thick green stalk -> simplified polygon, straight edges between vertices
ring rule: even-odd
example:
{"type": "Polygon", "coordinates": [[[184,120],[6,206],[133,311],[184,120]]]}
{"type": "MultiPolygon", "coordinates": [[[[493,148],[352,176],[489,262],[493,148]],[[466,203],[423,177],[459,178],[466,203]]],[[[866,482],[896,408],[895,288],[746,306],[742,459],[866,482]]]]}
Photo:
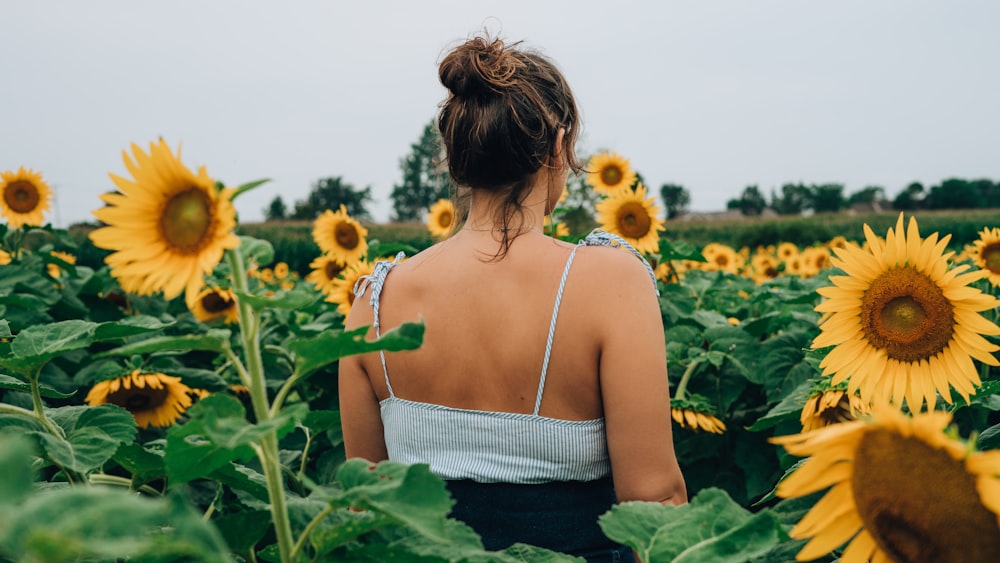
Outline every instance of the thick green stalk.
{"type": "MultiPolygon", "coordinates": [[[[283,563],[290,563],[293,550],[293,539],[285,496],[286,492],[283,482],[276,434],[273,430],[260,439],[258,453],[266,481],[271,509],[273,523],[278,543],[280,559],[283,563]]],[[[251,306],[243,300],[238,300],[240,331],[246,364],[251,402],[258,423],[262,423],[272,418],[267,398],[266,382],[264,375],[258,328],[254,312],[251,306]]],[[[227,251],[227,257],[232,273],[233,288],[240,293],[249,293],[245,265],[238,250],[227,251]]]]}
{"type": "Polygon", "coordinates": [[[59,438],[65,438],[65,434],[62,429],[51,422],[45,414],[44,409],[44,404],[41,400],[39,378],[40,367],[29,377],[30,382],[32,399],[34,408],[34,415],[51,434],[59,438]]]}
{"type": "Polygon", "coordinates": [[[674,396],[674,400],[684,400],[686,397],[686,388],[690,379],[700,363],[702,358],[698,358],[691,361],[681,378],[674,396]]]}

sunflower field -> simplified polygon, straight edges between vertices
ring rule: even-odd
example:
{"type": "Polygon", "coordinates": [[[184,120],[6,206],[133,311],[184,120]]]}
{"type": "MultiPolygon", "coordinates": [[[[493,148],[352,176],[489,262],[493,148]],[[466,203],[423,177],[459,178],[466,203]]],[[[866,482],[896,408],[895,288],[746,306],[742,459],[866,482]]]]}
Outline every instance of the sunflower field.
{"type": "MultiPolygon", "coordinates": [[[[244,235],[232,201],[264,181],[226,188],[202,167],[192,171],[163,140],[124,152],[124,174],[110,174],[116,190],[103,195],[94,214],[102,226],[88,233],[88,242],[103,252],[100,264],[78,260],[79,239],[44,222],[53,194],[40,173],[23,167],[0,174],[0,455],[0,561],[272,561],[560,562],[580,560],[520,543],[498,552],[485,550],[477,534],[448,515],[453,503],[442,481],[422,465],[344,460],[336,389],[337,359],[353,354],[419,348],[424,325],[409,322],[367,342],[365,329],[344,331],[356,284],[382,259],[423,250],[411,241],[379,240],[342,208],[322,212],[309,229],[317,252],[303,276],[285,260],[276,241],[244,235]]],[[[782,239],[739,249],[720,240],[697,246],[666,237],[661,212],[625,157],[604,152],[591,158],[590,173],[563,196],[576,209],[590,205],[590,221],[624,238],[651,262],[660,288],[676,450],[692,501],[680,507],[640,502],[621,503],[598,521],[607,536],[632,547],[644,562],[921,561],[996,562],[1000,551],[1000,216],[979,226],[974,243],[956,248],[948,232],[921,233],[918,217],[901,215],[885,230],[864,225],[806,248],[782,239]]],[[[443,199],[428,209],[426,245],[447,237],[461,225],[461,206],[443,199]]],[[[585,236],[559,208],[546,228],[549,235],[573,242],[585,236]]]]}

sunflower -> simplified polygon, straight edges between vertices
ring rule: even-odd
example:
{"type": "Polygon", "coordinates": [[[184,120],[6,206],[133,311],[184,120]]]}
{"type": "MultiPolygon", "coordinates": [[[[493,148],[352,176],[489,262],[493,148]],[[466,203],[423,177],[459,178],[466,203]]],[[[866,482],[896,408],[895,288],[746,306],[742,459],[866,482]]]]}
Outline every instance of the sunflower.
{"type": "Polygon", "coordinates": [[[456,220],[456,210],[452,201],[447,199],[439,199],[437,202],[430,206],[427,221],[427,227],[433,237],[440,239],[444,239],[452,234],[456,220]]]}
{"type": "Polygon", "coordinates": [[[875,561],[931,561],[993,562],[1000,550],[1000,451],[972,452],[969,444],[950,438],[945,432],[952,415],[942,412],[921,413],[911,418],[884,404],[874,408],[872,419],[846,422],[811,432],[770,439],[794,455],[811,456],[777,486],[777,495],[788,498],[806,495],[830,487],[824,496],[790,532],[795,539],[812,538],[797,555],[798,561],[815,559],[850,541],[839,560],[845,563],[875,561]]]}
{"type": "Polygon", "coordinates": [[[831,266],[831,255],[829,249],[822,247],[809,247],[804,250],[802,254],[803,264],[803,271],[806,276],[810,277],[831,266]]]}
{"type": "Polygon", "coordinates": [[[366,240],[368,232],[362,225],[348,215],[346,207],[342,204],[337,212],[326,210],[315,220],[312,235],[321,252],[331,254],[346,263],[362,260],[365,256],[368,246],[366,240]]]}
{"type": "Polygon", "coordinates": [[[800,414],[800,420],[804,433],[833,424],[844,422],[856,419],[859,415],[868,413],[869,409],[857,394],[848,394],[846,390],[846,384],[832,387],[824,381],[814,387],[800,414]]]}
{"type": "Polygon", "coordinates": [[[233,232],[236,222],[235,210],[231,202],[234,189],[217,190],[215,183],[201,166],[196,175],[181,162],[179,149],[175,156],[164,141],[150,144],[150,151],[147,155],[137,144],[132,145],[134,161],[125,152],[122,159],[134,180],[110,175],[120,192],[102,194],[101,199],[108,205],[92,213],[108,226],[91,231],[90,238],[97,247],[116,251],[104,259],[125,291],[143,295],[161,291],[170,300],[185,290],[195,292],[202,286],[204,275],[210,273],[221,260],[225,250],[236,248],[240,241],[233,232]]]}
{"type": "Polygon", "coordinates": [[[774,279],[781,275],[780,262],[778,258],[770,254],[762,253],[756,253],[751,259],[751,276],[758,285],[769,280],[774,279]]]}
{"type": "MultiPolygon", "coordinates": [[[[49,254],[69,264],[76,264],[76,257],[68,253],[60,251],[53,251],[49,254]]],[[[58,278],[62,275],[62,270],[58,264],[53,263],[49,263],[45,266],[50,277],[58,278]]]]}
{"type": "Polygon", "coordinates": [[[326,301],[339,304],[337,310],[346,318],[349,314],[355,298],[354,291],[354,287],[358,279],[363,276],[371,274],[375,265],[366,261],[357,261],[345,268],[342,274],[343,277],[336,279],[332,284],[332,289],[326,300],[326,301]]]}
{"type": "Polygon", "coordinates": [[[794,243],[786,242],[781,242],[776,249],[776,254],[780,261],[785,261],[800,254],[799,248],[794,243]]]}
{"type": "Polygon", "coordinates": [[[684,399],[676,398],[671,399],[671,414],[673,419],[680,427],[695,431],[704,431],[717,434],[722,434],[726,429],[725,424],[718,418],[712,414],[701,404],[697,401],[688,401],[684,399]]]}
{"type": "Polygon", "coordinates": [[[714,271],[719,271],[736,274],[743,265],[743,261],[739,254],[731,247],[721,243],[713,242],[705,246],[701,252],[707,261],[703,266],[705,270],[714,271]]]}
{"type": "Polygon", "coordinates": [[[623,237],[640,252],[653,253],[658,252],[659,232],[664,230],[663,221],[658,218],[659,210],[652,197],[647,199],[645,187],[640,183],[634,191],[627,188],[620,189],[596,205],[601,226],[605,230],[623,237]]]}
{"type": "Polygon", "coordinates": [[[200,292],[186,294],[186,301],[187,307],[198,320],[204,323],[208,323],[223,318],[226,324],[235,324],[239,322],[239,313],[235,294],[231,290],[212,287],[204,287],[200,292]]]}
{"type": "Polygon", "coordinates": [[[324,254],[313,260],[310,264],[311,272],[307,275],[306,280],[310,282],[325,295],[330,295],[333,290],[334,282],[345,269],[347,265],[334,256],[328,254],[324,254]]]}
{"type": "Polygon", "coordinates": [[[11,263],[12,259],[10,253],[0,249],[0,265],[7,265],[11,263]]]}
{"type": "Polygon", "coordinates": [[[129,374],[118,378],[99,382],[90,391],[84,400],[90,405],[113,404],[123,407],[132,413],[139,428],[146,428],[151,425],[155,427],[166,427],[174,424],[192,403],[191,393],[192,389],[182,383],[180,378],[158,373],[142,373],[137,369],[129,374]]]}
{"type": "Polygon", "coordinates": [[[42,180],[41,173],[22,167],[17,172],[9,171],[0,172],[0,214],[7,218],[8,225],[12,228],[19,228],[25,225],[32,226],[42,226],[44,219],[43,213],[49,210],[52,193],[51,188],[42,180]]]}
{"type": "Polygon", "coordinates": [[[905,398],[911,410],[919,411],[924,401],[933,409],[938,391],[949,404],[952,400],[950,386],[967,400],[981,382],[973,359],[995,366],[1000,364],[991,353],[999,349],[981,335],[1000,335],[1000,328],[977,313],[994,308],[1000,301],[968,285],[986,275],[983,271],[963,273],[969,266],[962,265],[949,269],[949,253],[943,253],[951,235],[938,240],[937,233],[921,240],[916,219],[911,216],[907,233],[903,231],[903,217],[900,213],[895,229],[889,228],[885,241],[881,240],[865,225],[870,251],[851,245],[837,251],[832,263],[847,275],[829,277],[833,285],[816,290],[827,299],[814,309],[825,315],[821,322],[821,333],[812,341],[815,348],[835,346],[820,363],[824,375],[833,375],[833,386],[847,379],[849,395],[860,389],[863,401],[870,402],[883,397],[899,404],[905,398]]]}
{"type": "Polygon", "coordinates": [[[992,286],[1000,286],[1000,228],[994,228],[992,229],[984,228],[980,235],[979,239],[974,242],[974,249],[972,253],[972,260],[978,267],[987,272],[987,276],[992,286]]]}
{"type": "Polygon", "coordinates": [[[597,193],[611,194],[621,189],[631,187],[637,177],[636,173],[632,169],[628,160],[613,152],[605,152],[592,157],[587,166],[589,172],[587,176],[587,182],[597,193]]]}
{"type": "Polygon", "coordinates": [[[274,276],[279,280],[284,280],[289,274],[289,265],[285,262],[279,262],[273,267],[274,276]]]}

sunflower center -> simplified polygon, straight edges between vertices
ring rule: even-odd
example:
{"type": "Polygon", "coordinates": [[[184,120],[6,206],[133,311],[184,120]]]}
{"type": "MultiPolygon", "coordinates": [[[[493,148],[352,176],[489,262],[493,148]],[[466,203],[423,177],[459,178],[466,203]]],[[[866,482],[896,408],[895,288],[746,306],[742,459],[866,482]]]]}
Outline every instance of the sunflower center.
{"type": "Polygon", "coordinates": [[[40,201],[40,193],[37,187],[31,182],[24,180],[15,180],[7,185],[4,190],[3,198],[8,208],[17,213],[27,213],[36,209],[40,201]]]}
{"type": "Polygon", "coordinates": [[[626,202],[617,210],[617,226],[624,237],[638,239],[644,237],[649,231],[651,224],[651,219],[646,209],[641,203],[635,202],[626,202]]]}
{"type": "Polygon", "coordinates": [[[331,260],[326,263],[324,272],[328,280],[336,279],[343,270],[343,266],[334,260],[331,260]]]}
{"type": "Polygon", "coordinates": [[[1000,243],[992,243],[983,248],[981,255],[986,268],[992,272],[1000,274],[1000,243]]]}
{"type": "Polygon", "coordinates": [[[212,292],[205,295],[202,299],[202,305],[205,310],[210,313],[220,313],[229,310],[234,302],[222,294],[217,292],[212,292]]]}
{"type": "Polygon", "coordinates": [[[611,165],[603,168],[600,174],[601,179],[603,183],[609,186],[615,186],[623,180],[624,176],[622,169],[615,165],[611,165]]]}
{"type": "Polygon", "coordinates": [[[895,267],[885,272],[875,279],[862,298],[861,321],[863,332],[873,347],[885,350],[889,358],[904,362],[912,362],[928,359],[947,347],[954,332],[954,314],[951,302],[928,276],[911,267],[895,267]]]}
{"type": "Polygon", "coordinates": [[[150,410],[154,409],[165,403],[169,395],[169,391],[164,387],[159,389],[152,388],[148,386],[140,388],[134,386],[128,389],[121,388],[117,391],[109,394],[107,400],[108,402],[122,407],[134,413],[150,410]]]}
{"type": "Polygon", "coordinates": [[[338,246],[347,250],[351,250],[356,249],[360,241],[360,237],[356,228],[352,225],[346,222],[340,222],[335,226],[333,234],[338,246]]]}
{"type": "Polygon", "coordinates": [[[851,480],[856,508],[866,528],[877,544],[892,560],[911,563],[949,561],[993,561],[1000,548],[996,515],[984,507],[976,487],[975,476],[966,471],[964,462],[916,437],[906,437],[893,430],[873,429],[865,433],[858,443],[851,480]]]}
{"type": "Polygon", "coordinates": [[[170,248],[183,254],[197,254],[210,238],[209,234],[214,215],[212,203],[207,194],[195,187],[171,196],[166,205],[160,219],[160,229],[163,237],[170,248]]]}
{"type": "Polygon", "coordinates": [[[438,218],[438,222],[439,226],[443,228],[450,228],[453,222],[453,216],[451,212],[445,211],[440,214],[438,218]]]}

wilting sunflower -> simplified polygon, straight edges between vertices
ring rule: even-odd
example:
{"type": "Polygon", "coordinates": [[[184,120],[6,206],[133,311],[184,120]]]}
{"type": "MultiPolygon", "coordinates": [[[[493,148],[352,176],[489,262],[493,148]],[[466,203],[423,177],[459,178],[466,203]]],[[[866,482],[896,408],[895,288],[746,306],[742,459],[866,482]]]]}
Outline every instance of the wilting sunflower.
{"type": "Polygon", "coordinates": [[[588,172],[587,179],[588,184],[598,193],[611,194],[621,189],[631,187],[637,177],[636,173],[632,169],[628,160],[613,152],[604,152],[592,157],[588,163],[587,168],[588,172]]]}
{"type": "Polygon", "coordinates": [[[371,274],[375,265],[366,261],[357,261],[348,266],[343,272],[343,277],[336,279],[333,283],[332,289],[325,301],[339,304],[337,310],[346,317],[349,315],[352,306],[355,299],[354,288],[355,284],[360,277],[371,274]]]}
{"type": "Polygon", "coordinates": [[[723,434],[726,429],[725,424],[718,418],[712,414],[702,405],[699,402],[676,398],[671,400],[671,414],[673,419],[680,427],[695,431],[704,431],[717,434],[723,434]]]}
{"type": "Polygon", "coordinates": [[[30,169],[25,169],[22,165],[17,172],[7,171],[0,172],[0,213],[7,219],[8,225],[12,228],[19,228],[25,225],[34,226],[41,226],[44,221],[43,213],[49,210],[52,190],[42,179],[41,174],[30,169]]]}
{"type": "Polygon", "coordinates": [[[980,235],[979,239],[974,242],[974,249],[972,254],[972,258],[974,262],[978,267],[987,272],[987,276],[992,286],[1000,286],[1000,228],[994,228],[992,229],[984,228],[980,235]]]}
{"type": "Polygon", "coordinates": [[[235,324],[239,322],[239,312],[235,295],[231,290],[214,287],[206,287],[196,293],[190,293],[186,295],[186,303],[188,308],[199,321],[206,323],[220,319],[224,319],[225,324],[235,324]]]}
{"type": "Polygon", "coordinates": [[[1000,348],[981,336],[1000,334],[1000,327],[982,317],[979,312],[995,308],[1000,301],[968,285],[986,275],[983,271],[963,273],[969,266],[962,265],[949,269],[949,253],[944,253],[950,234],[939,241],[936,233],[921,240],[916,220],[911,216],[907,233],[903,231],[903,217],[901,213],[895,229],[889,228],[885,241],[881,240],[865,225],[870,251],[851,245],[835,251],[832,264],[844,271],[846,275],[829,277],[833,285],[816,290],[827,299],[815,308],[825,315],[821,322],[821,332],[812,343],[817,348],[834,346],[820,364],[824,374],[833,376],[832,385],[848,380],[848,393],[860,390],[863,401],[890,400],[898,404],[905,398],[911,410],[919,411],[924,401],[933,409],[938,391],[947,402],[952,402],[950,386],[967,399],[981,382],[973,359],[995,366],[1000,364],[991,353],[1000,348]]]}
{"type": "Polygon", "coordinates": [[[659,248],[659,232],[664,230],[663,222],[658,216],[659,210],[652,197],[647,199],[645,187],[640,183],[634,191],[627,188],[619,189],[610,196],[597,204],[598,218],[602,228],[607,231],[623,237],[640,252],[655,253],[659,248]]]}
{"type": "Polygon", "coordinates": [[[334,282],[345,269],[347,265],[332,255],[324,254],[313,260],[310,264],[311,271],[305,279],[313,284],[325,295],[330,295],[334,287],[334,282]]]}
{"type": "Polygon", "coordinates": [[[345,263],[349,263],[364,259],[368,247],[366,239],[368,232],[361,224],[349,216],[345,206],[341,205],[338,211],[326,210],[315,220],[312,235],[321,252],[333,255],[345,263]]]}
{"type": "Polygon", "coordinates": [[[813,560],[851,541],[839,559],[842,563],[893,561],[924,562],[995,562],[1000,546],[1000,451],[972,452],[970,446],[945,434],[952,415],[938,411],[909,417],[889,406],[877,405],[871,419],[841,423],[808,433],[772,438],[772,442],[782,445],[793,455],[810,457],[776,487],[780,497],[798,497],[831,487],[822,498],[790,532],[795,539],[812,538],[797,555],[797,560],[813,560]]]}
{"type": "Polygon", "coordinates": [[[814,387],[804,405],[800,415],[800,421],[802,425],[802,431],[806,432],[834,424],[854,420],[860,415],[869,413],[869,408],[857,394],[847,394],[846,384],[831,387],[826,379],[814,387]]]}
{"type": "MultiPolygon", "coordinates": [[[[53,251],[49,254],[69,264],[76,264],[76,258],[74,255],[60,251],[53,251]]],[[[46,266],[46,270],[50,277],[59,278],[62,273],[62,269],[58,264],[52,263],[48,263],[46,266]]]]}
{"type": "Polygon", "coordinates": [[[201,287],[204,275],[210,273],[221,260],[225,250],[236,248],[240,241],[233,232],[236,222],[236,213],[231,201],[234,189],[217,190],[215,183],[201,166],[196,175],[180,161],[180,150],[175,156],[164,141],[150,144],[150,151],[147,155],[137,144],[132,145],[133,159],[123,152],[123,160],[133,180],[110,174],[120,193],[105,193],[100,198],[108,205],[92,213],[108,226],[91,231],[90,238],[97,247],[117,251],[105,258],[112,274],[126,291],[143,295],[161,291],[170,300],[185,290],[195,292],[201,287]]]}
{"type": "Polygon", "coordinates": [[[427,227],[433,237],[440,239],[444,239],[452,234],[456,221],[456,211],[454,203],[450,200],[446,199],[439,199],[437,202],[430,206],[427,221],[427,227]]]}
{"type": "Polygon", "coordinates": [[[174,424],[192,403],[191,393],[192,389],[182,383],[180,378],[158,373],[142,373],[137,369],[127,375],[114,379],[99,382],[90,391],[84,400],[90,405],[113,404],[123,407],[132,413],[139,428],[156,427],[166,427],[174,424]]]}

